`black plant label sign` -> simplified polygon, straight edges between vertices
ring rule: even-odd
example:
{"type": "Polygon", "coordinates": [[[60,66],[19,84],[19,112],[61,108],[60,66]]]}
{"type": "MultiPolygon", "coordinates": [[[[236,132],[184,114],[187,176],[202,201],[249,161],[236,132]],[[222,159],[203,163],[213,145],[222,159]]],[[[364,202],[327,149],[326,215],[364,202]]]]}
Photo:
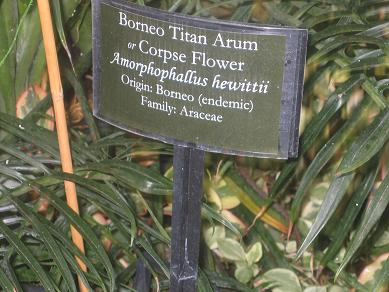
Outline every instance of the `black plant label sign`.
{"type": "Polygon", "coordinates": [[[306,51],[307,31],[302,29],[279,27],[268,27],[183,16],[133,4],[120,0],[94,0],[93,4],[94,64],[94,115],[123,129],[172,144],[194,147],[208,151],[250,156],[281,158],[295,157],[297,153],[299,121],[306,51]]]}

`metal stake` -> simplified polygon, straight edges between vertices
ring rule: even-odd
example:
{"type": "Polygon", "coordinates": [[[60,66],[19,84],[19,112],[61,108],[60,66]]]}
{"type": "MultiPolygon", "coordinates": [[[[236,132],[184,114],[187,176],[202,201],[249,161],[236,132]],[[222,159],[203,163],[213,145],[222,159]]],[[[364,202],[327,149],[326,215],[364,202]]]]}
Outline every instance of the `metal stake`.
{"type": "Polygon", "coordinates": [[[192,148],[186,148],[178,146],[174,146],[174,157],[173,162],[174,172],[173,201],[172,224],[171,258],[170,277],[170,292],[192,292],[196,291],[196,285],[198,274],[198,264],[200,237],[201,217],[201,204],[204,167],[204,151],[192,148]]]}

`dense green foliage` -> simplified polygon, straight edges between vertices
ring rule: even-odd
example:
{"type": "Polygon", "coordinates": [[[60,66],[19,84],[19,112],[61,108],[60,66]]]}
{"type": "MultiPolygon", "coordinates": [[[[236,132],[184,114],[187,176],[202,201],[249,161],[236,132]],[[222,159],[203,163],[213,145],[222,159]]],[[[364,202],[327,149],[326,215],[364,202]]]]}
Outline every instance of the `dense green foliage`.
{"type": "MultiPolygon", "coordinates": [[[[389,173],[389,111],[388,107],[389,0],[246,1],[156,0],[139,4],[197,16],[304,27],[309,29],[309,43],[303,106],[299,159],[286,162],[208,154],[206,159],[207,169],[204,188],[203,225],[199,291],[212,291],[216,287],[238,291],[346,291],[349,287],[361,291],[378,291],[388,286],[389,272],[389,173]]],[[[88,287],[105,291],[133,291],[136,260],[142,259],[153,275],[153,289],[168,290],[172,173],[172,146],[133,136],[98,122],[93,118],[89,107],[91,96],[91,6],[88,0],[50,0],[58,36],[58,46],[70,125],[75,175],[66,175],[60,172],[58,146],[51,115],[44,56],[36,4],[33,0],[0,0],[0,218],[0,285],[7,291],[22,291],[23,282],[41,283],[47,291],[76,291],[75,274],[79,274],[88,287]],[[78,187],[82,217],[78,216],[68,208],[64,200],[63,179],[74,181],[78,187]],[[69,237],[69,224],[74,225],[86,240],[86,256],[80,254],[69,237]],[[89,268],[87,273],[79,271],[74,255],[81,258],[89,268]],[[166,171],[161,175],[160,155],[168,159],[163,165],[166,171]]]]}

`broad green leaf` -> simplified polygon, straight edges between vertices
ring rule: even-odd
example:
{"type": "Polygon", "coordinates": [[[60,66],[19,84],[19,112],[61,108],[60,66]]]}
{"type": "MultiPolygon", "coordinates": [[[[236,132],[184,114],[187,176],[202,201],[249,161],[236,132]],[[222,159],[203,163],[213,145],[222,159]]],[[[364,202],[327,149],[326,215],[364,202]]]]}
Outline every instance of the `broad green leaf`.
{"type": "Polygon", "coordinates": [[[15,27],[18,27],[18,9],[16,1],[2,1],[0,4],[0,111],[12,114],[15,114],[16,110],[16,102],[14,86],[15,72],[16,65],[15,64],[15,50],[14,46],[16,39],[16,34],[15,27]]]}
{"type": "Polygon", "coordinates": [[[204,239],[207,245],[210,249],[214,249],[218,248],[218,240],[221,238],[225,238],[226,236],[225,228],[226,227],[217,225],[217,226],[207,228],[204,232],[204,239]]]}
{"type": "Polygon", "coordinates": [[[339,274],[351,259],[355,253],[363,243],[374,226],[378,222],[389,203],[389,172],[384,179],[375,193],[372,200],[369,204],[364,213],[360,224],[353,237],[341,264],[337,271],[336,276],[340,275],[339,274]]]}
{"type": "Polygon", "coordinates": [[[42,77],[47,67],[46,60],[44,45],[43,43],[40,43],[38,47],[37,52],[34,58],[30,68],[28,80],[29,84],[37,84],[41,82],[42,81],[42,77]]]}
{"type": "Polygon", "coordinates": [[[65,22],[67,22],[71,17],[75,16],[76,10],[77,12],[77,7],[81,4],[82,0],[61,0],[61,12],[63,13],[64,21],[65,22]]]}
{"type": "Polygon", "coordinates": [[[253,265],[253,264],[258,262],[262,257],[262,246],[260,242],[255,242],[257,243],[253,244],[246,254],[246,259],[249,265],[253,265]]]}
{"type": "Polygon", "coordinates": [[[77,44],[77,48],[81,53],[74,56],[75,64],[75,68],[78,76],[81,76],[88,72],[92,64],[92,14],[89,2],[81,1],[81,11],[80,16],[76,24],[71,31],[71,34],[74,40],[77,44]]]}
{"type": "Polygon", "coordinates": [[[218,239],[217,244],[218,244],[218,248],[223,257],[229,260],[234,261],[245,261],[246,259],[245,253],[243,249],[243,248],[238,241],[229,238],[225,238],[223,239],[218,239]]]}
{"type": "Polygon", "coordinates": [[[303,292],[327,292],[327,287],[317,286],[313,286],[305,288],[303,292]]]}
{"type": "Polygon", "coordinates": [[[291,270],[277,268],[266,272],[262,277],[262,280],[267,284],[267,288],[271,289],[274,292],[286,292],[284,291],[293,292],[303,292],[298,278],[291,270]]]}
{"type": "Polygon", "coordinates": [[[247,283],[251,280],[254,275],[253,270],[250,266],[246,265],[238,265],[234,273],[235,278],[238,280],[243,283],[247,283]]]}
{"type": "Polygon", "coordinates": [[[39,278],[42,284],[46,291],[60,291],[60,289],[54,284],[52,279],[48,275],[46,271],[44,271],[42,267],[32,253],[22,241],[15,235],[11,229],[9,229],[0,219],[0,230],[7,240],[17,251],[20,256],[24,259],[26,263],[31,269],[39,278]]]}
{"type": "Polygon", "coordinates": [[[374,120],[362,133],[356,140],[349,149],[346,154],[344,158],[345,163],[342,163],[338,170],[338,174],[344,174],[352,171],[361,166],[371,159],[377,152],[381,150],[384,145],[389,138],[389,110],[385,110],[378,116],[374,120]]]}
{"type": "Polygon", "coordinates": [[[357,191],[353,195],[344,213],[341,217],[337,228],[333,236],[331,243],[328,248],[321,260],[322,265],[326,265],[331,259],[336,256],[339,251],[362,207],[374,184],[379,168],[377,167],[376,169],[371,171],[364,179],[359,186],[357,191]]]}
{"type": "MultiPolygon", "coordinates": [[[[260,240],[262,244],[265,251],[263,254],[264,261],[266,257],[266,262],[269,262],[271,268],[281,267],[284,268],[288,268],[290,267],[288,262],[279,248],[276,243],[273,236],[261,221],[257,220],[251,229],[250,234],[254,239],[256,241],[260,240]]],[[[234,209],[233,210],[234,214],[243,220],[248,225],[252,223],[255,217],[247,208],[241,205],[234,209]]]]}
{"type": "Polygon", "coordinates": [[[16,49],[16,70],[14,83],[15,85],[15,93],[18,97],[23,91],[27,89],[28,85],[27,77],[33,63],[35,56],[42,41],[41,30],[37,6],[35,4],[32,9],[27,13],[25,20],[21,23],[21,27],[17,42],[16,49]]]}

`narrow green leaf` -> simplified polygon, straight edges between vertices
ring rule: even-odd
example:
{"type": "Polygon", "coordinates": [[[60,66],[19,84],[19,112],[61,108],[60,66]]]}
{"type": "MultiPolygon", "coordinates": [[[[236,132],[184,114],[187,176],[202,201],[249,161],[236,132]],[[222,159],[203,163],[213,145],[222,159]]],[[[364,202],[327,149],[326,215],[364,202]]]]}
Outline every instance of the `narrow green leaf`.
{"type": "MultiPolygon", "coordinates": [[[[347,284],[349,288],[357,289],[358,292],[371,292],[365,285],[361,284],[358,280],[354,275],[354,274],[343,272],[342,271],[339,275],[338,279],[340,279],[335,282],[339,282],[339,280],[341,280],[347,284]]],[[[329,262],[327,266],[328,266],[329,269],[335,273],[337,268],[337,266],[335,263],[331,262],[329,262]]]]}
{"type": "MultiPolygon", "coordinates": [[[[343,67],[339,73],[359,71],[364,70],[364,71],[376,68],[380,68],[384,69],[388,67],[389,67],[389,57],[384,55],[383,55],[381,50],[376,50],[380,52],[379,56],[378,53],[363,59],[358,59],[351,63],[350,65],[343,67]]],[[[383,98],[382,103],[386,108],[386,105],[385,98],[381,97],[380,96],[380,100],[383,98]]]]}
{"type": "Polygon", "coordinates": [[[386,46],[383,40],[373,37],[365,36],[351,35],[353,36],[341,36],[337,37],[332,41],[324,45],[319,51],[314,54],[308,59],[307,63],[310,64],[314,62],[319,62],[323,58],[327,56],[331,51],[335,50],[339,50],[345,46],[354,43],[358,43],[371,44],[383,49],[386,46]]]}
{"type": "Polygon", "coordinates": [[[322,14],[318,15],[314,15],[316,16],[310,18],[304,23],[306,28],[312,28],[317,25],[322,23],[339,19],[353,16],[353,13],[350,11],[330,11],[326,10],[326,12],[322,14]]]}
{"type": "Polygon", "coordinates": [[[4,257],[2,263],[2,267],[6,274],[9,280],[11,281],[17,292],[22,292],[23,290],[19,281],[19,280],[16,275],[14,268],[11,263],[13,259],[16,252],[14,247],[10,246],[4,255],[4,257]]]}
{"type": "MultiPolygon", "coordinates": [[[[255,189],[246,182],[241,176],[234,168],[230,168],[225,177],[224,178],[229,188],[230,192],[239,198],[242,204],[246,206],[253,214],[257,215],[261,208],[267,205],[268,201],[260,197],[255,189]]],[[[273,208],[269,208],[265,214],[264,213],[263,219],[267,218],[266,223],[273,223],[279,227],[282,225],[286,228],[287,222],[283,216],[273,208]]],[[[277,226],[271,225],[275,228],[277,226]]]]}
{"type": "Polygon", "coordinates": [[[374,281],[374,286],[372,290],[373,291],[381,291],[385,284],[389,284],[389,258],[387,258],[384,263],[378,275],[374,281]]]}
{"type": "Polygon", "coordinates": [[[302,26],[302,22],[295,17],[290,15],[279,8],[277,4],[269,2],[265,2],[263,3],[266,8],[266,9],[271,16],[272,17],[276,20],[276,22],[286,25],[293,26],[302,26]]]}
{"type": "Polygon", "coordinates": [[[301,205],[303,201],[304,197],[308,190],[310,185],[324,167],[343,143],[347,139],[351,133],[355,128],[359,121],[363,116],[363,112],[367,107],[369,103],[369,100],[365,98],[357,108],[353,110],[353,112],[343,125],[320,150],[316,155],[314,159],[306,170],[305,169],[304,175],[300,182],[293,201],[290,214],[292,222],[296,222],[297,221],[301,205]]]}
{"type": "Polygon", "coordinates": [[[119,181],[125,185],[139,190],[145,193],[161,195],[170,195],[172,191],[172,181],[166,178],[154,170],[143,167],[135,163],[128,161],[110,160],[106,160],[98,163],[87,164],[80,168],[80,170],[94,170],[99,172],[108,174],[115,178],[115,180],[119,181]]]}
{"type": "Polygon", "coordinates": [[[309,38],[309,43],[310,45],[314,45],[318,42],[322,40],[326,40],[331,37],[347,33],[356,33],[361,32],[369,28],[368,27],[368,26],[364,24],[357,24],[353,23],[353,24],[344,25],[330,26],[312,35],[313,36],[309,38]]]}
{"type": "Polygon", "coordinates": [[[325,266],[332,259],[337,255],[352,226],[362,207],[374,184],[375,179],[378,173],[379,167],[377,167],[367,175],[359,186],[358,189],[351,199],[346,210],[340,219],[340,221],[334,235],[333,235],[331,243],[328,248],[321,260],[321,264],[325,266]]]}
{"type": "Polygon", "coordinates": [[[60,199],[55,195],[46,190],[42,186],[37,186],[37,189],[47,196],[51,204],[69,220],[70,224],[74,226],[83,236],[84,240],[88,242],[95,251],[97,256],[99,257],[107,272],[110,280],[110,291],[114,291],[115,287],[115,273],[109,258],[100,241],[96,236],[93,231],[86,222],[71,209],[67,206],[65,202],[60,199]]]}
{"type": "Polygon", "coordinates": [[[84,262],[87,267],[89,272],[95,277],[97,285],[98,284],[104,291],[108,291],[107,290],[102,279],[100,275],[93,264],[74,244],[65,234],[57,229],[52,223],[42,216],[37,216],[43,225],[44,223],[53,235],[58,240],[63,244],[63,248],[65,248],[75,256],[79,258],[84,262]]]}
{"type": "Polygon", "coordinates": [[[231,20],[243,22],[248,22],[251,16],[252,5],[251,3],[248,5],[239,6],[235,11],[231,17],[231,20]]]}
{"type": "MultiPolygon", "coordinates": [[[[138,197],[143,204],[145,206],[153,220],[155,225],[157,226],[157,228],[162,236],[168,241],[170,241],[170,237],[166,231],[156,217],[147,202],[139,192],[137,192],[135,193],[139,196],[138,197]]],[[[133,236],[134,238],[134,235],[133,236]]]]}
{"type": "Polygon", "coordinates": [[[374,226],[378,222],[389,203],[389,172],[384,179],[375,193],[372,200],[366,209],[359,226],[353,237],[341,264],[337,271],[336,276],[340,275],[339,274],[351,259],[355,253],[363,243],[374,226]]]}
{"type": "Polygon", "coordinates": [[[58,0],[52,0],[51,2],[55,22],[57,31],[62,45],[67,55],[72,67],[73,67],[73,63],[72,58],[69,47],[68,46],[65,33],[63,26],[61,10],[60,1],[58,0]]]}
{"type": "Polygon", "coordinates": [[[44,271],[42,267],[32,253],[22,241],[13,233],[11,229],[9,229],[0,219],[0,230],[11,245],[15,247],[18,253],[26,262],[26,263],[31,269],[39,278],[42,284],[46,291],[61,291],[53,282],[49,277],[46,271],[44,271]]]}
{"type": "MultiPolygon", "coordinates": [[[[0,113],[0,128],[2,128],[8,132],[26,141],[30,142],[43,150],[59,160],[59,151],[57,146],[55,140],[50,139],[46,133],[37,126],[26,123],[19,119],[13,117],[9,115],[0,113]],[[35,127],[35,129],[32,128],[35,127]]],[[[53,133],[50,134],[53,135],[53,133]]]]}
{"type": "Polygon", "coordinates": [[[208,217],[220,223],[226,227],[236,235],[236,236],[241,237],[242,237],[242,235],[240,231],[229,221],[226,219],[214,209],[206,204],[204,203],[203,202],[202,209],[202,214],[206,214],[207,216],[208,217]]]}
{"type": "Polygon", "coordinates": [[[104,184],[97,182],[92,179],[86,179],[80,176],[72,174],[63,173],[59,174],[59,173],[54,175],[54,177],[59,178],[63,180],[67,180],[72,181],[100,195],[105,199],[110,202],[123,209],[124,213],[129,220],[131,224],[131,230],[132,238],[136,237],[136,229],[137,223],[136,225],[135,211],[131,208],[127,202],[114,188],[110,188],[109,183],[104,184]]]}
{"type": "Polygon", "coordinates": [[[7,275],[5,273],[1,267],[0,270],[0,284],[4,291],[15,291],[16,289],[13,285],[11,281],[9,280],[7,275]]]}
{"type": "Polygon", "coordinates": [[[48,168],[46,166],[30,156],[18,150],[14,147],[10,147],[0,142],[0,150],[1,150],[31,165],[31,166],[35,166],[37,168],[41,170],[45,173],[49,173],[50,172],[48,168]]]}
{"type": "Polygon", "coordinates": [[[85,119],[88,125],[92,135],[92,139],[95,141],[100,138],[100,135],[93,116],[90,109],[87,98],[85,94],[84,90],[81,84],[73,72],[70,71],[65,69],[64,72],[65,77],[68,79],[74,89],[75,93],[76,96],[79,101],[84,113],[85,119]]]}
{"type": "Polygon", "coordinates": [[[389,138],[389,110],[385,110],[378,116],[374,120],[361,134],[352,145],[349,149],[345,155],[344,159],[345,163],[342,163],[338,170],[338,174],[344,174],[352,171],[356,169],[364,164],[372,158],[377,152],[381,150],[384,145],[389,138]]]}
{"type": "Polygon", "coordinates": [[[82,281],[85,286],[88,290],[89,291],[93,291],[85,275],[85,274],[80,267],[75,259],[70,253],[68,250],[64,249],[60,251],[66,259],[67,261],[82,281]]]}
{"type": "Polygon", "coordinates": [[[28,221],[32,224],[35,230],[39,233],[44,244],[55,263],[65,281],[68,291],[77,291],[77,289],[72,276],[67,265],[65,260],[60,252],[58,252],[60,249],[57,243],[49,231],[37,218],[33,211],[28,209],[17,197],[13,197],[8,194],[8,198],[28,221]]]}
{"type": "Polygon", "coordinates": [[[170,277],[170,273],[168,268],[166,265],[156,252],[152,246],[145,237],[139,237],[136,239],[136,243],[140,245],[148,254],[150,256],[151,256],[161,269],[165,276],[168,278],[170,277]]]}
{"type": "Polygon", "coordinates": [[[23,175],[19,172],[12,169],[8,167],[6,167],[0,164],[0,174],[2,174],[6,176],[14,179],[20,181],[18,182],[23,182],[27,180],[24,175],[23,175]]]}
{"type": "Polygon", "coordinates": [[[245,285],[241,283],[230,277],[223,276],[218,273],[209,271],[206,271],[206,274],[213,285],[220,288],[228,289],[232,291],[253,292],[258,290],[251,289],[249,288],[245,285]]]}
{"type": "Polygon", "coordinates": [[[199,274],[198,287],[198,291],[201,292],[213,292],[214,290],[211,285],[209,280],[206,274],[200,269],[199,270],[199,274]]]}
{"type": "MultiPolygon", "coordinates": [[[[348,100],[353,89],[363,81],[363,76],[354,76],[342,85],[338,87],[336,91],[331,95],[319,113],[314,116],[307,126],[301,138],[300,155],[303,155],[314,143],[321,132],[328,122],[348,100]]],[[[269,195],[270,198],[274,198],[278,195],[285,185],[289,183],[295,174],[295,170],[298,164],[298,160],[294,160],[286,163],[279,176],[273,185],[269,195]]]]}
{"type": "Polygon", "coordinates": [[[319,2],[321,1],[313,0],[315,1],[310,1],[304,4],[294,15],[295,18],[299,19],[301,18],[307,13],[315,6],[321,3],[319,2]]]}
{"type": "Polygon", "coordinates": [[[337,176],[333,179],[322,203],[319,211],[314,222],[302,244],[297,253],[296,257],[299,258],[314,240],[318,236],[319,232],[323,229],[325,225],[331,217],[346,192],[354,177],[356,173],[350,173],[341,176],[337,176]]]}
{"type": "MultiPolygon", "coordinates": [[[[6,131],[22,139],[31,143],[40,148],[46,152],[50,154],[55,158],[59,160],[59,153],[58,142],[57,138],[56,133],[39,126],[28,121],[22,120],[14,117],[10,115],[6,114],[0,112],[0,127],[6,131]]],[[[84,164],[86,160],[98,161],[98,158],[90,151],[88,147],[82,146],[75,141],[73,141],[72,146],[72,156],[76,163],[84,164]]]]}
{"type": "Polygon", "coordinates": [[[371,77],[370,79],[367,79],[362,85],[362,87],[366,92],[374,101],[381,109],[385,109],[389,107],[389,105],[385,98],[385,97],[376,87],[374,80],[373,81],[371,77]]]}

